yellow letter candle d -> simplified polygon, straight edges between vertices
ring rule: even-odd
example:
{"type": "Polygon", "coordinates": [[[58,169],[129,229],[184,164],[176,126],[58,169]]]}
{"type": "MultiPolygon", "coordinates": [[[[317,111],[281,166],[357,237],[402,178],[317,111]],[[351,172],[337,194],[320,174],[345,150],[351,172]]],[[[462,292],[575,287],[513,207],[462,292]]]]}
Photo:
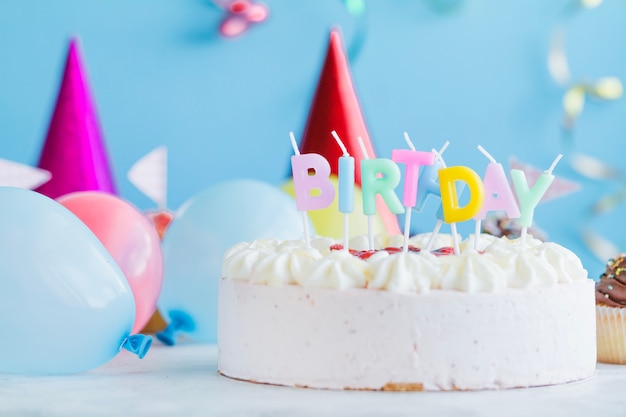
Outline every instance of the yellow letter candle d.
{"type": "Polygon", "coordinates": [[[448,224],[462,222],[472,219],[481,209],[484,201],[484,188],[481,180],[477,173],[468,167],[462,166],[455,166],[453,167],[443,168],[438,171],[439,180],[441,191],[441,198],[444,217],[444,221],[448,224]],[[455,184],[456,181],[462,181],[466,183],[468,187],[470,195],[470,199],[464,207],[460,207],[459,204],[455,184]]]}

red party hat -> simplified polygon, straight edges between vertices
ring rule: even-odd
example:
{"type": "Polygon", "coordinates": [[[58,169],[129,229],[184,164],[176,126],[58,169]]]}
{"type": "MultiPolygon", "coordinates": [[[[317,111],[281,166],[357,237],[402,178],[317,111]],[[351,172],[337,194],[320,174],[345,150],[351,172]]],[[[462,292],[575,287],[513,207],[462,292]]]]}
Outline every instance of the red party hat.
{"type": "Polygon", "coordinates": [[[55,107],[41,154],[38,166],[51,172],[52,176],[51,180],[37,189],[36,191],[53,198],[72,192],[94,190],[116,194],[116,190],[99,125],[95,106],[91,97],[87,78],[81,63],[78,41],[73,38],[70,43],[64,72],[55,107]]]}
{"type": "MultiPolygon", "coordinates": [[[[349,67],[342,41],[340,32],[332,29],[325,61],[320,76],[300,146],[300,152],[305,153],[317,153],[323,155],[331,165],[331,173],[338,175],[338,158],[343,154],[330,132],[335,130],[341,139],[350,155],[355,158],[355,177],[357,185],[361,186],[360,161],[365,158],[358,141],[358,137],[362,138],[367,153],[370,158],[374,158],[375,154],[352,81],[349,67]]],[[[396,216],[390,212],[382,199],[378,199],[377,210],[382,218],[388,233],[393,234],[400,233],[396,216]]]]}

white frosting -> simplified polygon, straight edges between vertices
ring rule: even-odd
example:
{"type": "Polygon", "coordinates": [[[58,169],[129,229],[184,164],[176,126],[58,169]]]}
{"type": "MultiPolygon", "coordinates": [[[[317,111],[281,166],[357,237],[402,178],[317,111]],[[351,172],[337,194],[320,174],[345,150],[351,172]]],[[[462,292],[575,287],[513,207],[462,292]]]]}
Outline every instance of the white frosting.
{"type": "Polygon", "coordinates": [[[266,284],[270,286],[280,286],[296,284],[299,280],[301,281],[305,270],[313,263],[317,260],[323,259],[321,253],[314,248],[308,249],[297,247],[291,248],[288,250],[284,247],[282,248],[286,250],[260,257],[251,272],[250,278],[250,282],[254,284],[266,284]]]}
{"type": "Polygon", "coordinates": [[[549,264],[556,270],[558,283],[567,283],[585,281],[588,277],[588,273],[584,268],[579,257],[567,248],[552,242],[545,242],[537,247],[538,256],[546,259],[549,264]]]}
{"type": "Polygon", "coordinates": [[[583,267],[581,261],[575,254],[562,246],[554,243],[545,243],[528,235],[523,243],[520,239],[510,240],[506,238],[497,239],[485,249],[485,254],[490,254],[496,257],[501,264],[507,276],[507,283],[509,287],[518,288],[549,286],[559,283],[581,282],[587,279],[587,272],[583,267]]]}
{"type": "MultiPolygon", "coordinates": [[[[444,247],[453,247],[454,245],[453,237],[451,234],[439,233],[435,237],[432,245],[432,249],[436,249],[444,247]]],[[[409,239],[409,245],[420,248],[425,248],[430,240],[432,233],[421,233],[411,236],[409,239]]],[[[395,247],[402,247],[404,243],[404,235],[391,235],[385,242],[384,246],[395,247]]],[[[457,233],[457,238],[462,241],[461,235],[457,233]]]]}
{"type": "Polygon", "coordinates": [[[456,256],[444,256],[439,258],[443,265],[442,269],[441,288],[445,290],[457,290],[471,293],[482,292],[491,292],[500,290],[506,287],[506,276],[504,271],[496,258],[489,254],[481,254],[472,250],[467,250],[456,256]]]}
{"type": "Polygon", "coordinates": [[[302,276],[296,281],[304,287],[344,289],[351,288],[363,288],[368,280],[371,272],[368,264],[365,262],[345,251],[334,251],[327,256],[316,262],[309,264],[308,268],[302,276]]]}
{"type": "Polygon", "coordinates": [[[476,249],[479,251],[483,251],[490,245],[501,238],[488,234],[483,233],[479,235],[477,248],[475,248],[474,240],[476,235],[472,234],[465,240],[460,244],[460,249],[462,252],[469,249],[472,250],[476,249]]]}
{"type": "MultiPolygon", "coordinates": [[[[397,292],[427,292],[432,289],[454,290],[473,293],[500,291],[505,288],[528,288],[552,286],[558,283],[580,282],[587,279],[587,273],[579,259],[574,253],[555,243],[545,243],[528,235],[525,240],[494,237],[490,235],[480,235],[479,248],[485,248],[479,252],[474,251],[474,235],[461,244],[461,253],[457,255],[445,255],[437,257],[426,252],[391,253],[380,250],[364,261],[344,251],[331,251],[330,247],[337,242],[329,238],[316,237],[311,239],[309,248],[300,240],[287,241],[265,240],[237,244],[227,251],[224,257],[222,273],[227,279],[248,280],[253,283],[278,286],[299,284],[308,288],[333,288],[338,289],[367,287],[373,289],[397,292]]],[[[352,250],[367,250],[367,236],[360,236],[349,241],[352,250]]],[[[412,238],[410,244],[417,247],[426,245],[431,234],[423,234],[412,238]]],[[[452,245],[451,235],[439,234],[435,247],[452,245]]],[[[402,247],[402,236],[392,236],[385,242],[385,246],[402,247]]],[[[376,246],[380,248],[382,240],[376,239],[376,246]]]]}
{"type": "Polygon", "coordinates": [[[243,280],[250,280],[252,275],[252,270],[262,257],[268,256],[274,253],[279,241],[259,240],[250,243],[246,242],[242,242],[235,245],[226,251],[222,265],[222,276],[230,279],[243,280]]]}
{"type": "Polygon", "coordinates": [[[556,271],[549,262],[544,259],[538,257],[534,251],[524,251],[520,250],[516,255],[509,258],[513,264],[513,268],[507,270],[507,281],[509,286],[515,288],[528,288],[542,286],[551,286],[557,283],[558,276],[556,271]]]}
{"type": "MultiPolygon", "coordinates": [[[[310,239],[309,244],[309,249],[315,249],[320,252],[321,255],[326,256],[331,252],[330,247],[338,242],[329,237],[325,237],[315,236],[310,239]]],[[[307,249],[305,240],[288,240],[279,243],[275,245],[277,251],[283,252],[288,251],[295,249],[307,249]]]]}
{"type": "Polygon", "coordinates": [[[526,238],[523,242],[520,238],[513,239],[509,239],[506,237],[497,238],[492,240],[491,244],[490,244],[485,248],[485,252],[500,251],[500,254],[505,254],[509,253],[513,251],[519,251],[520,248],[524,250],[528,250],[541,245],[543,242],[540,240],[535,238],[528,234],[526,238]]]}
{"type": "Polygon", "coordinates": [[[312,238],[310,243],[312,247],[318,250],[324,256],[328,255],[331,252],[330,247],[338,242],[331,238],[327,237],[316,236],[312,238]]]}
{"type": "MultiPolygon", "coordinates": [[[[360,251],[369,250],[369,237],[366,235],[360,235],[353,238],[349,240],[349,248],[355,250],[360,251]]],[[[379,238],[375,236],[373,239],[374,243],[374,249],[378,249],[383,248],[379,238]]]]}
{"type": "Polygon", "coordinates": [[[549,385],[590,378],[595,374],[596,358],[594,281],[523,290],[507,288],[500,292],[469,294],[458,291],[438,290],[426,294],[354,289],[339,291],[290,285],[279,289],[263,285],[251,285],[243,281],[221,279],[218,308],[218,370],[224,375],[246,380],[292,386],[339,389],[395,389],[403,389],[403,383],[414,389],[435,390],[493,389],[549,385]]]}
{"type": "Polygon", "coordinates": [[[368,284],[368,288],[377,289],[384,289],[395,292],[416,292],[425,293],[429,291],[432,285],[438,281],[441,272],[441,268],[436,256],[426,252],[412,253],[414,252],[398,253],[390,256],[387,252],[380,252],[388,255],[372,256],[370,259],[373,277],[368,284]]]}
{"type": "MultiPolygon", "coordinates": [[[[454,247],[454,240],[452,234],[438,233],[433,242],[432,249],[436,249],[444,247],[454,247]]],[[[425,248],[429,241],[432,233],[422,233],[412,236],[409,240],[409,244],[421,248],[425,248]]],[[[462,241],[462,238],[460,234],[456,234],[459,241],[462,241]]]]}

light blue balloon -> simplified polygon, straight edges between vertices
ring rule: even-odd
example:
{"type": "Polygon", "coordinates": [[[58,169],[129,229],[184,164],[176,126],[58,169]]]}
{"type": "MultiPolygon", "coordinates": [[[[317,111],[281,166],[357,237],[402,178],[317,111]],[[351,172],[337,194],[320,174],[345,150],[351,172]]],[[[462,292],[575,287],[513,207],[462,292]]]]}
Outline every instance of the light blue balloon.
{"type": "Polygon", "coordinates": [[[93,233],[71,212],[55,201],[33,191],[0,186],[0,332],[2,339],[0,343],[0,372],[27,374],[59,374],[79,372],[95,368],[111,360],[124,345],[138,350],[141,358],[149,347],[150,339],[129,337],[135,315],[134,299],[128,283],[116,263],[93,233]]]}
{"type": "MultiPolygon", "coordinates": [[[[179,210],[167,230],[163,240],[164,279],[159,302],[159,310],[170,322],[168,328],[156,336],[166,344],[174,344],[177,333],[183,331],[196,341],[215,343],[217,336],[217,294],[223,255],[228,248],[239,242],[260,239],[300,239],[303,235],[302,215],[296,210],[295,200],[277,187],[255,180],[234,180],[215,185],[189,199],[179,210]]],[[[313,236],[313,227],[309,220],[309,227],[313,236]]]]}

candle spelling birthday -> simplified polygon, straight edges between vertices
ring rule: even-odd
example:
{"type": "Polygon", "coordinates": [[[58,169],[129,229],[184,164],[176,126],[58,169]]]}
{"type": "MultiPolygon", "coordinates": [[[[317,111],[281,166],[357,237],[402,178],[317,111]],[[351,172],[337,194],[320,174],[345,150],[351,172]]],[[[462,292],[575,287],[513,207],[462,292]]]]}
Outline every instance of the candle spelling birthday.
{"type": "Polygon", "coordinates": [[[399,150],[397,149],[392,151],[392,160],[398,163],[402,163],[406,165],[405,174],[405,182],[404,186],[403,203],[406,211],[405,218],[403,242],[403,252],[408,252],[408,246],[412,207],[416,205],[418,186],[419,188],[419,172],[420,166],[432,166],[434,162],[434,153],[417,151],[409,137],[407,132],[404,132],[405,141],[411,150],[399,150]]]}
{"type": "Polygon", "coordinates": [[[490,160],[483,178],[483,185],[485,189],[485,199],[479,212],[474,217],[475,223],[474,249],[478,250],[478,246],[481,227],[481,221],[485,219],[487,212],[500,210],[506,212],[508,217],[512,219],[516,219],[520,217],[520,212],[503,168],[482,146],[478,145],[478,149],[490,160]]]}
{"type": "Polygon", "coordinates": [[[350,156],[345,146],[334,129],[331,133],[342,151],[343,156],[339,157],[338,163],[339,179],[339,199],[338,203],[339,211],[344,214],[344,239],[343,250],[348,252],[349,246],[349,214],[353,212],[354,208],[354,192],[355,170],[355,165],[354,158],[350,156]]]}
{"type": "MultiPolygon", "coordinates": [[[[528,228],[532,223],[535,208],[554,179],[552,172],[563,155],[558,155],[548,170],[543,173],[531,188],[528,183],[524,171],[511,169],[513,189],[507,180],[503,167],[482,146],[477,147],[490,161],[482,178],[469,167],[459,165],[448,167],[441,156],[448,145],[448,141],[438,153],[434,148],[431,152],[416,151],[406,132],[404,137],[410,150],[398,149],[392,151],[392,159],[380,158],[370,159],[362,141],[358,137],[364,156],[360,164],[362,184],[362,198],[363,214],[368,216],[368,242],[370,251],[374,249],[374,243],[371,219],[376,213],[376,199],[381,198],[393,214],[406,213],[404,229],[403,251],[407,251],[412,209],[421,212],[429,195],[439,196],[441,200],[437,224],[425,249],[431,251],[434,240],[443,221],[451,226],[455,254],[460,254],[456,223],[472,220],[476,222],[473,250],[478,250],[481,222],[489,211],[503,211],[511,218],[518,218],[522,229],[520,241],[524,242],[528,228]],[[395,192],[401,180],[401,172],[398,163],[405,165],[405,178],[402,202],[395,192]],[[468,200],[463,207],[459,203],[459,196],[466,188],[469,193],[468,200]]],[[[291,157],[297,209],[302,212],[305,239],[308,246],[310,240],[306,218],[306,211],[327,208],[335,199],[335,191],[330,179],[330,164],[321,154],[300,154],[292,133],[290,135],[295,155],[291,157]]],[[[339,159],[339,210],[346,215],[344,222],[344,250],[348,250],[348,214],[354,210],[354,159],[348,153],[335,131],[331,133],[344,153],[339,159]]]]}
{"type": "Polygon", "coordinates": [[[401,175],[399,167],[391,159],[381,158],[370,159],[361,137],[358,137],[358,141],[365,158],[361,163],[361,175],[363,207],[363,213],[368,216],[368,235],[369,249],[373,251],[374,247],[372,220],[372,216],[377,213],[376,202],[376,197],[380,195],[391,212],[395,214],[399,214],[404,212],[404,208],[394,191],[399,184],[401,179],[401,175]]]}
{"type": "Polygon", "coordinates": [[[296,198],[296,207],[302,214],[302,218],[306,247],[310,249],[310,238],[308,226],[307,211],[325,208],[331,204],[335,196],[335,192],[334,188],[328,179],[331,172],[330,164],[323,156],[315,153],[300,154],[293,132],[289,132],[294,154],[291,158],[292,172],[296,198]]]}
{"type": "Polygon", "coordinates": [[[520,217],[519,222],[522,227],[520,239],[524,243],[528,229],[532,224],[534,214],[534,210],[537,205],[550,186],[554,179],[552,172],[562,157],[562,154],[558,154],[548,170],[541,174],[532,188],[529,187],[524,171],[516,169],[511,169],[511,176],[520,206],[520,217]]]}

